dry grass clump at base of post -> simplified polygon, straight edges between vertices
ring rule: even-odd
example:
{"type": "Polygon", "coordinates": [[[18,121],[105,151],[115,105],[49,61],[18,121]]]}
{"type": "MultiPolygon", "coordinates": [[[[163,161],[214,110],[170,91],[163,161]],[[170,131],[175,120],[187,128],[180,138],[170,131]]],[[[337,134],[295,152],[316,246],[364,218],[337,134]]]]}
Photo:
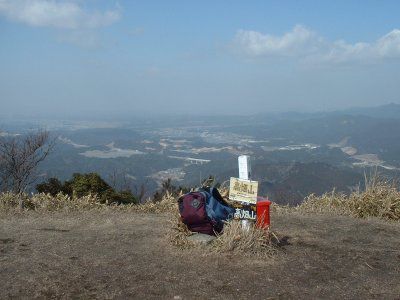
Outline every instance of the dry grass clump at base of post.
{"type": "Polygon", "coordinates": [[[276,235],[268,228],[264,229],[256,227],[255,225],[251,225],[248,229],[243,229],[239,220],[231,220],[224,225],[223,233],[217,234],[217,238],[212,242],[213,251],[217,253],[228,253],[247,256],[273,256],[277,251],[277,245],[279,241],[276,235]]]}
{"type": "Polygon", "coordinates": [[[364,218],[375,217],[387,220],[400,221],[400,192],[396,187],[395,183],[387,181],[375,175],[371,179],[365,178],[365,190],[363,191],[358,190],[347,196],[343,194],[333,192],[325,194],[319,197],[314,195],[307,197],[303,203],[297,208],[301,211],[323,213],[336,213],[345,215],[349,215],[360,218],[364,218]]]}
{"type": "Polygon", "coordinates": [[[190,231],[186,225],[181,220],[179,213],[176,212],[170,222],[170,230],[168,236],[168,240],[172,245],[182,249],[195,248],[193,247],[203,248],[209,252],[204,254],[231,254],[245,256],[256,256],[261,257],[272,256],[277,252],[279,240],[275,234],[268,229],[261,229],[253,225],[247,230],[243,229],[239,220],[232,220],[226,223],[222,232],[216,235],[216,239],[209,245],[194,243],[188,240],[188,237],[196,233],[190,231]]]}

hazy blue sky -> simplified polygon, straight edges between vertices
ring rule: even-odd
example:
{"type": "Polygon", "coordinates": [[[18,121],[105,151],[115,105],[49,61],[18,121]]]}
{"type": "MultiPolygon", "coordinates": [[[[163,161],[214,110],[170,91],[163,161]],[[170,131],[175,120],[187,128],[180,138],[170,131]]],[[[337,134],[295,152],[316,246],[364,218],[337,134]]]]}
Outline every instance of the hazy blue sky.
{"type": "Polygon", "coordinates": [[[228,114],[283,110],[327,110],[352,106],[373,105],[400,101],[400,1],[200,1],[158,1],[44,0],[0,0],[0,112],[32,112],[43,111],[51,113],[81,111],[85,113],[140,113],[154,111],[160,113],[177,113],[214,111],[228,114]]]}

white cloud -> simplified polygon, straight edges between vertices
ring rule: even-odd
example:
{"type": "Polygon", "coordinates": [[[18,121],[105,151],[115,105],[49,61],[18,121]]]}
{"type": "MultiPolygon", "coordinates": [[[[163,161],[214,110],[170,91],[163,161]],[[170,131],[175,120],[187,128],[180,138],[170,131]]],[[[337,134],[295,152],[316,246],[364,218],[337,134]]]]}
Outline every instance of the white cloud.
{"type": "Polygon", "coordinates": [[[70,1],[38,0],[0,0],[0,14],[13,21],[24,23],[30,26],[41,27],[51,27],[63,29],[93,29],[110,25],[120,19],[120,11],[118,7],[112,10],[108,10],[104,12],[95,11],[93,12],[89,12],[81,8],[76,2],[70,1]]]}
{"type": "Polygon", "coordinates": [[[360,42],[352,44],[341,40],[331,41],[319,35],[315,32],[301,25],[296,25],[291,31],[279,36],[275,36],[254,31],[239,30],[234,38],[233,43],[236,50],[248,57],[256,58],[259,57],[292,57],[304,61],[316,63],[339,63],[358,62],[367,63],[389,58],[400,58],[400,29],[395,29],[372,43],[360,42]]]}
{"type": "Polygon", "coordinates": [[[395,29],[390,32],[381,38],[376,42],[376,51],[377,49],[379,55],[381,56],[388,57],[399,57],[400,55],[400,31],[399,29],[395,29]]]}
{"type": "Polygon", "coordinates": [[[282,56],[296,56],[300,54],[305,54],[308,52],[312,51],[311,45],[318,39],[315,33],[300,25],[296,25],[293,30],[281,36],[265,35],[255,31],[251,31],[239,30],[237,33],[234,41],[237,46],[245,53],[252,56],[266,56],[270,55],[273,56],[277,55],[282,56]]]}

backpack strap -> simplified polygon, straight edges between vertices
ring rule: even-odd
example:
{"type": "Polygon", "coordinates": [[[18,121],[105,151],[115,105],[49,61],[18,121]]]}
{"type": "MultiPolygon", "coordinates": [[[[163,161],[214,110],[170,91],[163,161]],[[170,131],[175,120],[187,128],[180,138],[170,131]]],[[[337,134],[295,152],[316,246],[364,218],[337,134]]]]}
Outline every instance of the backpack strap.
{"type": "Polygon", "coordinates": [[[211,187],[210,190],[210,194],[218,201],[222,204],[226,206],[231,207],[231,206],[228,202],[224,200],[222,196],[219,192],[217,188],[213,187],[211,187]]]}

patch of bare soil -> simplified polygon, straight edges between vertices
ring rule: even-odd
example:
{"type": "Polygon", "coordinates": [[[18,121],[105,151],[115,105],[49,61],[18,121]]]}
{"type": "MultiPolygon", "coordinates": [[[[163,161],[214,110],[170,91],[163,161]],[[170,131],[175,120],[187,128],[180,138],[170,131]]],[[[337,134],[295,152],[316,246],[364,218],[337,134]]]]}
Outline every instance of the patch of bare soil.
{"type": "Polygon", "coordinates": [[[281,250],[276,256],[265,260],[226,255],[204,255],[205,249],[180,250],[171,246],[166,238],[168,231],[168,214],[146,214],[118,211],[90,211],[80,213],[27,214],[20,216],[2,216],[0,220],[0,299],[17,298],[131,298],[200,299],[337,298],[369,298],[396,299],[400,298],[400,225],[376,220],[362,220],[339,216],[300,215],[294,212],[272,215],[274,231],[281,237],[281,250]]]}

